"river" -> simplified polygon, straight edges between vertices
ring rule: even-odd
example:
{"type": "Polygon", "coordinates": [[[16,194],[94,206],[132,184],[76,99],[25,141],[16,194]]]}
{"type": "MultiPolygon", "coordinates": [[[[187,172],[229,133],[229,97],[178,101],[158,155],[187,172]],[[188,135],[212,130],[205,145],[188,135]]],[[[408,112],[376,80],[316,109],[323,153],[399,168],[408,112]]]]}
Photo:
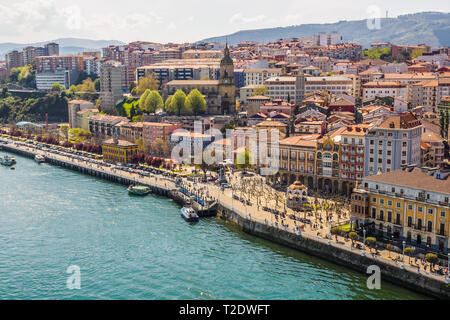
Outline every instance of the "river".
{"type": "Polygon", "coordinates": [[[290,300],[305,299],[421,299],[425,297],[383,281],[381,290],[369,290],[366,286],[367,276],[299,252],[244,234],[229,224],[214,218],[205,219],[196,225],[188,225],[180,216],[180,207],[169,199],[152,196],[141,198],[129,196],[125,187],[45,164],[40,165],[29,159],[17,157],[16,171],[0,166],[0,299],[286,299],[290,300]],[[79,266],[81,290],[68,290],[66,282],[71,275],[66,273],[69,266],[79,266]]]}

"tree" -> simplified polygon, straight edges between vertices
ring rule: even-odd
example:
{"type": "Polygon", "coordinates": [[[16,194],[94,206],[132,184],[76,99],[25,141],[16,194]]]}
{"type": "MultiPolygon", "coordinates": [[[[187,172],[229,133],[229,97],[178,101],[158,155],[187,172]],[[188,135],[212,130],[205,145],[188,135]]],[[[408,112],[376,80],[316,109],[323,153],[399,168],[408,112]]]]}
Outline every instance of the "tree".
{"type": "Polygon", "coordinates": [[[172,99],[170,106],[171,106],[171,110],[174,111],[180,116],[183,109],[185,109],[186,94],[181,90],[177,90],[173,96],[172,99]]]}
{"type": "Polygon", "coordinates": [[[78,128],[74,128],[69,130],[69,139],[77,143],[80,143],[91,138],[92,137],[92,133],[90,131],[78,128]]]}
{"type": "Polygon", "coordinates": [[[169,111],[171,107],[171,104],[173,96],[169,96],[166,100],[164,105],[164,109],[166,112],[170,112],[169,111]]]}
{"type": "Polygon", "coordinates": [[[201,114],[206,112],[206,102],[203,96],[197,89],[193,89],[188,95],[186,99],[186,108],[192,110],[192,111],[196,117],[198,115],[196,114],[201,114]]]}
{"type": "Polygon", "coordinates": [[[146,102],[147,97],[150,95],[151,91],[152,90],[147,89],[141,96],[139,100],[139,104],[138,102],[139,107],[141,110],[145,110],[146,108],[145,104],[146,102]]]}
{"type": "Polygon", "coordinates": [[[355,232],[351,232],[349,233],[349,237],[352,241],[352,242],[356,241],[359,237],[357,233],[355,232]]]}
{"type": "Polygon", "coordinates": [[[155,75],[153,73],[141,79],[140,79],[136,88],[136,94],[140,96],[144,93],[147,89],[151,91],[154,90],[158,90],[159,85],[155,75]]]}
{"type": "Polygon", "coordinates": [[[239,169],[243,168],[247,168],[251,166],[250,161],[250,155],[248,151],[244,151],[240,153],[239,153],[236,159],[236,167],[239,169]]]}
{"type": "Polygon", "coordinates": [[[253,92],[252,96],[265,96],[267,94],[268,90],[267,86],[263,85],[262,85],[255,87],[255,88],[253,92]]]}
{"type": "Polygon", "coordinates": [[[64,141],[67,142],[69,138],[69,136],[70,126],[66,124],[64,124],[60,126],[60,132],[63,137],[64,137],[64,141]]]}
{"type": "Polygon", "coordinates": [[[158,91],[152,89],[146,97],[144,103],[144,109],[140,106],[142,110],[148,113],[155,113],[158,109],[162,109],[164,107],[164,103],[162,98],[158,91]]]}
{"type": "Polygon", "coordinates": [[[409,263],[411,262],[411,258],[412,254],[414,254],[415,251],[414,248],[412,248],[408,247],[410,248],[405,248],[405,250],[404,251],[407,256],[408,254],[409,259],[409,263]]]}
{"type": "Polygon", "coordinates": [[[94,83],[95,91],[99,92],[101,91],[100,80],[98,77],[97,79],[95,79],[94,83]]]}
{"type": "Polygon", "coordinates": [[[63,86],[62,85],[58,83],[54,83],[51,88],[51,91],[54,92],[61,92],[63,90],[63,86]]]}
{"type": "Polygon", "coordinates": [[[377,243],[377,239],[373,237],[368,237],[370,238],[366,238],[366,242],[369,246],[373,246],[377,243]]]}
{"type": "Polygon", "coordinates": [[[430,253],[426,255],[425,260],[430,263],[435,264],[439,261],[438,256],[436,254],[430,253]]]}
{"type": "Polygon", "coordinates": [[[235,129],[235,125],[231,124],[228,124],[224,126],[221,130],[222,134],[226,134],[227,130],[233,130],[235,129]]]}
{"type": "Polygon", "coordinates": [[[411,59],[415,59],[419,57],[420,56],[422,56],[425,51],[426,50],[422,49],[417,48],[412,51],[410,55],[411,59]]]}

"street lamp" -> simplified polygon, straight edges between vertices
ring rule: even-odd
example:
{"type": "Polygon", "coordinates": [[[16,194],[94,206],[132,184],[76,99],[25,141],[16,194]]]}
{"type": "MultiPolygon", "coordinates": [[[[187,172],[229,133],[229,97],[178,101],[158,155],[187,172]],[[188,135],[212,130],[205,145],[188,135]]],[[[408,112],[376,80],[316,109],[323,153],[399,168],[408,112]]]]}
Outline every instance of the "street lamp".
{"type": "Polygon", "coordinates": [[[404,257],[405,253],[405,247],[406,243],[407,242],[403,241],[403,248],[402,261],[402,265],[401,267],[404,271],[405,267],[404,261],[405,259],[405,255],[404,257]]]}
{"type": "Polygon", "coordinates": [[[447,276],[447,284],[450,284],[450,252],[448,255],[448,261],[447,276]]]}
{"type": "Polygon", "coordinates": [[[363,257],[367,256],[366,255],[366,230],[364,227],[363,232],[363,251],[364,249],[363,253],[363,257]]]}
{"type": "Polygon", "coordinates": [[[330,217],[328,217],[329,229],[329,235],[330,233],[329,238],[330,236],[328,243],[328,245],[331,245],[332,234],[331,221],[330,217]]]}

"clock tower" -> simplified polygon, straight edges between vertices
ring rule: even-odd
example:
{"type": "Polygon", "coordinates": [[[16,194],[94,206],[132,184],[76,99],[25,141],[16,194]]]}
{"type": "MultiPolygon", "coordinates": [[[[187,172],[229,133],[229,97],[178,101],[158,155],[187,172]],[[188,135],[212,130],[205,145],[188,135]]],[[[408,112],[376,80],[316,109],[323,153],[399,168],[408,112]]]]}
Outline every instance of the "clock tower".
{"type": "Polygon", "coordinates": [[[224,56],[221,62],[220,67],[219,90],[219,95],[221,99],[221,110],[222,114],[234,114],[236,111],[236,92],[234,70],[234,64],[229,51],[228,44],[227,44],[224,51],[224,56]]]}

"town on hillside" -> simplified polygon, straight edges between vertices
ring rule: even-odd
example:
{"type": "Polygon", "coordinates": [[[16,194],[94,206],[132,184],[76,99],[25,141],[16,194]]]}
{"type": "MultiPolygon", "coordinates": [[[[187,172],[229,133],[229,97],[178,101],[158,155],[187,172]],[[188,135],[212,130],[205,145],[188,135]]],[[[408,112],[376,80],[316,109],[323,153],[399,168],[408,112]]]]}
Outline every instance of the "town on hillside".
{"type": "Polygon", "coordinates": [[[223,171],[261,176],[259,182],[286,195],[276,210],[308,211],[323,199],[339,199],[348,210],[346,239],[372,236],[389,243],[405,244],[426,254],[432,252],[442,259],[450,252],[450,159],[449,155],[450,111],[450,47],[432,48],[426,44],[402,45],[386,42],[374,43],[368,48],[347,41],[337,32],[317,34],[307,38],[290,38],[268,43],[245,42],[234,45],[227,43],[204,43],[164,44],[142,41],[105,47],[100,51],[87,51],[71,55],[61,55],[56,42],[9,52],[0,64],[0,121],[2,134],[88,152],[111,164],[130,167],[151,166],[173,175],[205,172],[200,181],[207,184],[219,179],[223,190],[234,186],[232,176],[227,181],[223,171]],[[214,165],[194,161],[198,156],[194,151],[209,148],[227,149],[222,158],[214,165]],[[264,152],[277,163],[274,174],[261,174],[272,163],[265,163],[255,154],[264,152]],[[176,160],[174,149],[192,150],[176,160]],[[261,142],[268,132],[267,144],[261,142]]]}

